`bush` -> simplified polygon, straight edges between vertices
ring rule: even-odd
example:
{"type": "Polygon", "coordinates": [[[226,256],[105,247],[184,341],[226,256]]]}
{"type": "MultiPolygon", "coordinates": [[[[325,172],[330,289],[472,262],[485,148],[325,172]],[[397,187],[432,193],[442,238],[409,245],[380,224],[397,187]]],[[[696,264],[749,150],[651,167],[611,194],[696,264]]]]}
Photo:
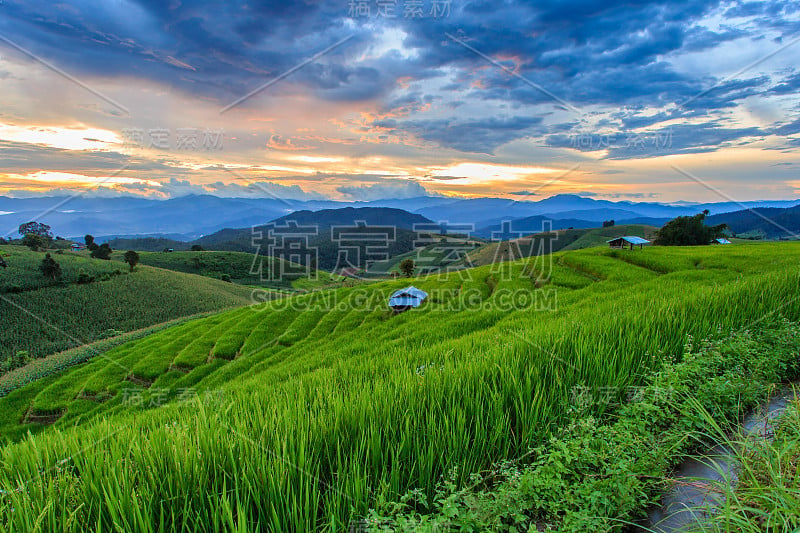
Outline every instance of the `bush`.
{"type": "Polygon", "coordinates": [[[128,250],[124,255],[124,261],[129,265],[131,273],[134,270],[135,266],[139,263],[140,259],[139,255],[136,251],[132,250],[128,250]]]}
{"type": "Polygon", "coordinates": [[[81,268],[78,275],[77,282],[79,284],[84,284],[91,283],[95,278],[87,273],[83,268],[81,268]]]}
{"type": "Polygon", "coordinates": [[[23,237],[22,241],[22,245],[27,247],[33,251],[37,251],[41,249],[45,248],[47,243],[44,237],[33,233],[28,233],[23,237]]]}
{"type": "Polygon", "coordinates": [[[105,243],[94,249],[91,253],[91,257],[93,258],[105,260],[110,260],[112,251],[111,247],[106,243],[105,243]]]}
{"type": "Polygon", "coordinates": [[[40,270],[44,276],[53,280],[56,281],[60,279],[62,275],[61,266],[53,259],[49,253],[47,253],[40,266],[40,270]]]}
{"type": "Polygon", "coordinates": [[[3,359],[0,363],[0,373],[5,373],[26,365],[31,359],[28,351],[18,351],[10,356],[3,359]]]}

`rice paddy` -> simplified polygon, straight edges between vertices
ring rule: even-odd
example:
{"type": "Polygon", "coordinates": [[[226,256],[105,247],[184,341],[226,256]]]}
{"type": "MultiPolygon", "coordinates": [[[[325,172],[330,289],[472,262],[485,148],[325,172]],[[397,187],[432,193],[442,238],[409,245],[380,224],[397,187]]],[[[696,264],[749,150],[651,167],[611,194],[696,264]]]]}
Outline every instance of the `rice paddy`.
{"type": "MultiPolygon", "coordinates": [[[[69,252],[52,255],[62,267],[63,279],[57,282],[45,278],[37,268],[45,255],[16,246],[1,246],[0,253],[4,254],[9,265],[8,269],[0,269],[0,316],[2,320],[2,334],[0,338],[0,360],[20,351],[27,351],[32,358],[39,358],[88,343],[186,316],[250,304],[253,289],[204,277],[140,265],[132,272],[124,265],[115,261],[104,261],[69,252]],[[82,275],[90,281],[79,281],[82,275]]],[[[278,297],[276,293],[266,297],[278,297]]]]}
{"type": "Polygon", "coordinates": [[[800,318],[800,244],[772,243],[748,246],[649,249],[623,252],[594,248],[411,280],[431,296],[422,307],[396,316],[385,305],[389,294],[410,280],[396,280],[298,295],[192,320],[111,349],[81,365],[21,387],[0,398],[0,434],[9,441],[0,451],[0,526],[12,530],[162,530],[169,526],[181,531],[342,531],[380,502],[393,501],[413,488],[430,497],[443,476],[452,476],[458,485],[497,461],[521,456],[568,421],[573,386],[630,387],[667,357],[679,356],[688,338],[704,338],[757,323],[766,317],[800,318]]]}

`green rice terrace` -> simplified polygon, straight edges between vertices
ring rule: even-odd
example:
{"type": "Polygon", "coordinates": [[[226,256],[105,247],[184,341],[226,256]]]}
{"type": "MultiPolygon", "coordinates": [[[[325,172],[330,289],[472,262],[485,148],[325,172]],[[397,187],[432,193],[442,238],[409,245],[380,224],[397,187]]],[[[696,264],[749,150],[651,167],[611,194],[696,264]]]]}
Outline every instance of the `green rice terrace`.
{"type": "MultiPolygon", "coordinates": [[[[161,530],[198,531],[346,531],[376,509],[408,502],[404,495],[415,494],[420,502],[433,502],[443,482],[464,488],[499,462],[519,459],[570,424],[573,388],[633,387],[680,357],[690,339],[710,339],[772,320],[800,318],[800,242],[711,247],[653,247],[632,251],[589,248],[416,279],[399,279],[299,294],[189,320],[109,349],[81,364],[16,388],[0,399],[0,508],[0,527],[13,531],[161,530]],[[422,307],[395,315],[386,305],[390,293],[411,283],[430,294],[422,307]]],[[[112,278],[123,285],[162,271],[141,267],[141,271],[112,278]]],[[[592,416],[611,416],[610,408],[597,402],[592,416]]],[[[153,294],[150,303],[170,304],[165,294],[153,294]]],[[[541,524],[560,520],[541,509],[541,524]]],[[[606,531],[621,531],[619,523],[607,522],[606,531]]],[[[230,285],[208,279],[214,291],[230,285]]],[[[419,502],[416,513],[431,508],[419,502]]]]}
{"type": "Polygon", "coordinates": [[[190,315],[246,305],[251,302],[252,289],[209,278],[139,265],[131,273],[127,264],[111,261],[104,261],[69,252],[51,255],[61,267],[62,277],[57,281],[44,277],[38,269],[45,254],[17,246],[1,246],[0,252],[8,264],[8,268],[0,269],[0,315],[3,321],[3,333],[0,339],[0,361],[20,351],[27,351],[33,359],[86,343],[190,315]]]}
{"type": "MultiPolygon", "coordinates": [[[[294,280],[286,276],[281,276],[280,264],[285,262],[280,259],[241,252],[207,251],[176,251],[167,253],[161,252],[139,252],[141,264],[186,273],[199,275],[245,285],[274,288],[284,290],[308,290],[328,286],[342,281],[340,277],[321,270],[315,271],[313,276],[295,276],[294,280]],[[274,274],[269,272],[270,267],[276,269],[274,274]]],[[[112,256],[113,260],[122,261],[125,252],[115,252],[112,256]]],[[[305,271],[301,266],[300,270],[305,271]]]]}
{"type": "Polygon", "coordinates": [[[259,262],[254,265],[254,255],[237,252],[208,252],[140,253],[140,262],[132,273],[122,259],[125,252],[115,252],[111,262],[89,258],[88,252],[74,253],[66,251],[51,254],[61,267],[62,277],[57,281],[44,277],[38,269],[45,254],[19,246],[2,246],[0,253],[8,262],[8,268],[0,270],[0,312],[8,329],[0,339],[0,360],[24,350],[34,359],[87,343],[195,314],[248,305],[252,302],[253,288],[259,288],[259,299],[279,297],[282,293],[301,292],[343,283],[342,278],[323,271],[315,271],[313,276],[300,276],[278,282],[269,281],[270,274],[258,272],[257,268],[269,268],[282,260],[258,256],[259,262]]]}

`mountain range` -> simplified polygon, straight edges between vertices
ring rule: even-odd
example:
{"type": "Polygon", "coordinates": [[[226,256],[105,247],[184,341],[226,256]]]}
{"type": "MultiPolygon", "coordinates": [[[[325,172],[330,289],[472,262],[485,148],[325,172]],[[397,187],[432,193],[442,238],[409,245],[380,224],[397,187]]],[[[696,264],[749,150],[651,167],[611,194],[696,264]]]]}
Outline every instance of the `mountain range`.
{"type": "MultiPolygon", "coordinates": [[[[528,231],[542,220],[530,217],[545,217],[564,227],[592,227],[605,220],[629,223],[642,223],[658,225],[675,216],[692,215],[707,209],[714,215],[752,208],[788,208],[799,204],[800,200],[704,203],[665,203],[603,200],[576,195],[562,194],[536,201],[524,200],[519,201],[497,198],[463,198],[428,196],[404,199],[387,199],[368,202],[302,201],[267,198],[226,198],[209,195],[191,195],[165,200],[130,197],[104,198],[79,196],[75,197],[0,198],[0,236],[15,236],[18,225],[33,220],[49,224],[57,235],[68,237],[80,237],[89,232],[101,241],[116,237],[139,236],[167,236],[171,239],[188,242],[227,228],[244,228],[266,223],[296,212],[295,217],[303,217],[310,212],[346,208],[394,208],[420,215],[429,221],[471,225],[476,235],[490,237],[493,231],[500,231],[502,221],[516,220],[513,231],[528,231]]],[[[367,221],[371,223],[393,224],[389,221],[367,221]]]]}

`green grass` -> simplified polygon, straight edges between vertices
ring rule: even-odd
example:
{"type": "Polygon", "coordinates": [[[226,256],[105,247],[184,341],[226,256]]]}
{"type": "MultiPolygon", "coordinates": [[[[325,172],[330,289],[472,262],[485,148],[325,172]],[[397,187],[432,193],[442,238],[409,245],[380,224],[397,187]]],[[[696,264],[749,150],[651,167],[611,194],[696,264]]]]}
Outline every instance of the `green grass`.
{"type": "Polygon", "coordinates": [[[37,516],[43,529],[76,530],[93,529],[158,530],[163,523],[185,530],[342,530],[380,501],[394,501],[413,488],[432,498],[443,475],[456,471],[456,486],[498,461],[521,456],[560,428],[568,418],[572,386],[621,387],[637,384],[668,357],[680,357],[688,337],[703,338],[736,329],[768,316],[800,317],[799,243],[769,243],[752,246],[647,249],[621,254],[602,248],[565,252],[539,262],[496,265],[410,281],[432,295],[422,307],[396,316],[385,305],[390,292],[410,283],[404,279],[303,294],[194,320],[118,347],[62,374],[19,388],[0,400],[0,435],[15,441],[0,449],[0,488],[10,496],[0,500],[0,523],[17,530],[30,530],[37,516]],[[25,413],[54,413],[66,413],[51,427],[21,423],[25,413]],[[198,401],[178,402],[178,390],[191,388],[198,401]],[[125,379],[132,374],[153,381],[148,390],[125,379]],[[141,395],[141,405],[123,401],[132,390],[141,395]],[[100,396],[95,402],[80,398],[80,389],[100,396]],[[173,368],[179,360],[187,363],[182,373],[173,368]],[[207,396],[222,399],[222,403],[203,401],[207,396]]]}
{"type": "Polygon", "coordinates": [[[463,257],[481,246],[485,246],[482,239],[465,239],[449,236],[446,243],[432,244],[412,250],[408,252],[394,256],[384,261],[378,261],[371,265],[368,274],[388,274],[394,271],[400,273],[399,266],[400,262],[407,258],[413,259],[417,267],[416,273],[430,273],[445,270],[449,267],[456,268],[463,268],[463,257]]]}
{"type": "Polygon", "coordinates": [[[0,269],[0,294],[16,293],[33,290],[76,283],[81,272],[97,278],[108,277],[120,275],[127,270],[127,265],[105,261],[88,259],[88,255],[64,251],[60,254],[51,251],[51,255],[59,264],[62,271],[62,283],[44,277],[39,270],[42,261],[45,256],[45,252],[34,252],[25,247],[13,245],[0,246],[0,255],[4,258],[8,265],[6,269],[0,269]]]}
{"type": "Polygon", "coordinates": [[[795,388],[795,396],[776,425],[774,440],[766,439],[761,433],[747,437],[734,436],[718,431],[713,432],[717,439],[732,450],[736,450],[737,478],[732,481],[729,475],[722,476],[723,481],[712,485],[712,489],[719,490],[724,496],[724,501],[700,531],[723,532],[735,531],[749,533],[796,531],[800,526],[800,429],[800,405],[795,388]]]}
{"type": "Polygon", "coordinates": [[[252,289],[203,277],[140,265],[134,272],[117,262],[92,259],[69,252],[53,256],[62,267],[64,278],[61,284],[44,279],[37,268],[45,254],[14,246],[2,246],[0,252],[7,255],[8,269],[0,269],[0,315],[2,319],[2,334],[0,338],[0,360],[22,350],[28,351],[34,359],[125,332],[137,330],[181,317],[248,304],[251,300],[252,289]],[[96,278],[94,282],[80,284],[76,283],[80,271],[96,278]]]}
{"type": "MultiPolygon", "coordinates": [[[[229,275],[231,283],[280,289],[310,290],[331,285],[341,281],[341,277],[324,271],[314,271],[312,275],[293,279],[270,279],[269,268],[274,263],[280,263],[280,259],[240,252],[210,251],[177,251],[169,253],[159,252],[139,252],[141,264],[181,272],[200,275],[220,280],[229,275]]],[[[113,260],[122,262],[125,251],[116,251],[112,256],[113,260]]]]}
{"type": "Polygon", "coordinates": [[[505,261],[509,261],[543,253],[546,249],[552,252],[583,249],[599,246],[607,246],[607,241],[613,238],[626,235],[635,235],[652,239],[658,228],[645,225],[621,225],[603,228],[575,229],[558,230],[548,233],[535,234],[532,239],[528,236],[515,240],[489,243],[469,253],[463,264],[474,266],[480,266],[505,261]]]}

